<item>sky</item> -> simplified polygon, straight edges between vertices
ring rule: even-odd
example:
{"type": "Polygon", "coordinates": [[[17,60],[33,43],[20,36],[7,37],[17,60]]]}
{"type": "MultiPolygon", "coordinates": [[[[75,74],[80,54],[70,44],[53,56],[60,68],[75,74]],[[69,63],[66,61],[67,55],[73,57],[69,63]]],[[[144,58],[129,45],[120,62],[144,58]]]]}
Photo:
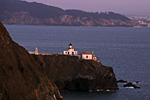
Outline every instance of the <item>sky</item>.
{"type": "Polygon", "coordinates": [[[45,3],[43,4],[59,7],[65,10],[68,9],[75,9],[82,10],[90,12],[106,12],[111,11],[122,14],[127,15],[137,15],[150,16],[150,0],[26,0],[24,1],[32,2],[34,1],[40,3],[45,3]]]}

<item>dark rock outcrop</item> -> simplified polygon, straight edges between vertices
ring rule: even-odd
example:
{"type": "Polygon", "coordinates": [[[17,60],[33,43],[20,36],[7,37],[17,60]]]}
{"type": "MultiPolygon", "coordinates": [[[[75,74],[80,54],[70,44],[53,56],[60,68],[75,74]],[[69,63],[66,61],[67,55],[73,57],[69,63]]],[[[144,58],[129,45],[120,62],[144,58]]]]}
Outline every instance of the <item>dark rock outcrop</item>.
{"type": "Polygon", "coordinates": [[[37,2],[30,3],[25,1],[17,0],[1,0],[0,7],[0,21],[1,19],[3,23],[8,24],[27,24],[46,25],[56,25],[75,26],[112,26],[110,27],[119,26],[127,27],[138,26],[147,26],[147,24],[141,24],[135,21],[131,21],[130,19],[123,15],[112,12],[100,12],[102,13],[95,12],[97,13],[91,12],[87,12],[79,10],[64,10],[60,8],[46,5],[39,3],[35,3],[37,2]]]}
{"type": "Polygon", "coordinates": [[[99,62],[93,61],[80,60],[79,58],[75,56],[59,55],[30,55],[33,56],[36,61],[41,65],[41,69],[47,74],[50,79],[54,79],[56,84],[60,90],[78,90],[82,91],[95,90],[116,90],[118,89],[117,82],[115,75],[113,72],[113,71],[112,67],[108,67],[104,66],[99,62]]]}
{"type": "Polygon", "coordinates": [[[118,80],[117,83],[127,83],[127,81],[123,80],[118,80]]]}
{"type": "Polygon", "coordinates": [[[134,82],[137,83],[141,83],[138,81],[134,82]]]}
{"type": "Polygon", "coordinates": [[[41,66],[32,58],[24,48],[20,46],[12,40],[9,34],[1,22],[0,23],[0,100],[57,100],[62,99],[62,98],[55,84],[50,80],[48,78],[41,70],[41,66]]]}
{"type": "Polygon", "coordinates": [[[126,84],[122,87],[132,87],[136,89],[137,88],[141,88],[137,86],[130,82],[126,84]]]}

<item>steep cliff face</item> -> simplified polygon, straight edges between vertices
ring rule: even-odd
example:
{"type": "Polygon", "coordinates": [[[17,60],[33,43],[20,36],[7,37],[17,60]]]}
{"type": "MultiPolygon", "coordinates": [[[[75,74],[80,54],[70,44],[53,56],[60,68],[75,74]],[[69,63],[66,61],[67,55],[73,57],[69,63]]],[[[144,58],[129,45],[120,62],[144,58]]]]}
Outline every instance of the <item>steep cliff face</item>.
{"type": "Polygon", "coordinates": [[[56,84],[60,90],[80,90],[84,91],[95,90],[108,90],[106,89],[113,90],[117,90],[118,88],[116,79],[112,67],[108,67],[104,66],[99,62],[93,61],[89,61],[81,60],[77,57],[73,56],[57,55],[30,55],[34,57],[34,58],[42,67],[41,69],[47,74],[50,79],[54,79],[56,84]]]}
{"type": "Polygon", "coordinates": [[[12,40],[4,26],[3,26],[1,22],[0,23],[0,100],[43,100],[55,100],[60,99],[62,98],[57,88],[53,82],[49,80],[47,76],[45,76],[41,69],[40,65],[32,58],[24,48],[20,46],[12,40]]]}
{"type": "Polygon", "coordinates": [[[103,66],[100,62],[90,61],[81,60],[77,57],[73,56],[57,55],[29,55],[27,51],[12,40],[9,34],[0,21],[0,100],[34,100],[61,100],[62,98],[56,86],[57,85],[60,90],[105,90],[109,89],[110,90],[114,90],[118,89],[116,78],[112,68],[110,67],[103,66]],[[51,80],[55,81],[56,85],[51,81],[51,80]]]}

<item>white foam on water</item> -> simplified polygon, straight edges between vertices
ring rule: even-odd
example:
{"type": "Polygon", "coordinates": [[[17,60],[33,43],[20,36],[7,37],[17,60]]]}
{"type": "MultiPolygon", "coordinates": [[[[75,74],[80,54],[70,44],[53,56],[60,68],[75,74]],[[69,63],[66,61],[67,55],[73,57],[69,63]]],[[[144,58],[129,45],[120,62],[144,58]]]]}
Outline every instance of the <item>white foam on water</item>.
{"type": "Polygon", "coordinates": [[[135,87],[125,87],[128,88],[133,89],[135,87]]]}

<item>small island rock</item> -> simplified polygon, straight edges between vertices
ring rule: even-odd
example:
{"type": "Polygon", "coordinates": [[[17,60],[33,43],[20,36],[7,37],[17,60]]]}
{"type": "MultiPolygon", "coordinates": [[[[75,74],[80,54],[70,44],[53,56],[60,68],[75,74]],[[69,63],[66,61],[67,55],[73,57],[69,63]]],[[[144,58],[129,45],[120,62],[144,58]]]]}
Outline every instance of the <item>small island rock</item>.
{"type": "Polygon", "coordinates": [[[136,89],[137,88],[141,88],[137,86],[130,82],[126,84],[122,87],[132,87],[136,89]]]}

